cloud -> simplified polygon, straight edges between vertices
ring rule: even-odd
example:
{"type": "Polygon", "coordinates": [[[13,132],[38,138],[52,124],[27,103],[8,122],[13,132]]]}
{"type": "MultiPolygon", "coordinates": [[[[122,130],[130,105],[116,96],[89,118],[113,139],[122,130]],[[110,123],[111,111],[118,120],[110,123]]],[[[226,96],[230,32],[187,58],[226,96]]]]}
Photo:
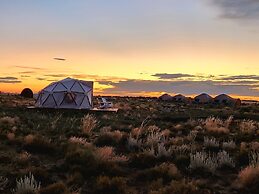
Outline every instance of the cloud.
{"type": "Polygon", "coordinates": [[[19,81],[18,78],[14,77],[0,77],[0,83],[21,83],[20,79],[19,81]]]}
{"type": "Polygon", "coordinates": [[[221,10],[221,16],[222,18],[235,19],[250,19],[259,20],[259,1],[257,0],[210,0],[212,1],[214,5],[218,6],[221,10]]]}
{"type": "Polygon", "coordinates": [[[218,78],[218,79],[223,80],[233,80],[231,81],[240,80],[250,80],[259,81],[259,75],[237,75],[233,76],[223,76],[222,78],[218,78]]]}
{"type": "Polygon", "coordinates": [[[38,70],[45,70],[45,68],[34,67],[28,66],[15,66],[13,67],[24,69],[38,70]]]}
{"type": "Polygon", "coordinates": [[[180,73],[174,74],[160,73],[158,73],[151,76],[158,77],[160,79],[171,79],[184,78],[195,77],[195,75],[185,74],[180,73]]]}
{"type": "Polygon", "coordinates": [[[116,94],[127,94],[140,93],[147,92],[145,93],[154,92],[180,93],[187,95],[197,94],[205,92],[210,94],[215,95],[223,93],[232,94],[254,96],[259,96],[259,90],[254,89],[259,86],[259,82],[257,85],[241,84],[232,84],[230,83],[226,85],[226,82],[214,81],[208,80],[210,81],[166,81],[158,80],[160,81],[154,80],[137,80],[129,79],[129,80],[117,82],[118,83],[110,83],[108,84],[114,87],[110,88],[104,89],[104,93],[105,92],[116,94]]]}

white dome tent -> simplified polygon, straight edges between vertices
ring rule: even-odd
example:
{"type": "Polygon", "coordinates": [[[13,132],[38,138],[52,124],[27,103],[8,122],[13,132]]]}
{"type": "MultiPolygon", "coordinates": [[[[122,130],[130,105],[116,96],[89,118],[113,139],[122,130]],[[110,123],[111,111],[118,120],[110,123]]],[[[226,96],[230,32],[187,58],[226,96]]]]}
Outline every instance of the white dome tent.
{"type": "Polygon", "coordinates": [[[93,100],[93,82],[91,81],[86,81],[69,78],[67,78],[60,81],[54,82],[49,85],[40,91],[36,102],[36,107],[43,108],[58,108],[79,109],[92,109],[93,107],[92,98],[93,100]]]}

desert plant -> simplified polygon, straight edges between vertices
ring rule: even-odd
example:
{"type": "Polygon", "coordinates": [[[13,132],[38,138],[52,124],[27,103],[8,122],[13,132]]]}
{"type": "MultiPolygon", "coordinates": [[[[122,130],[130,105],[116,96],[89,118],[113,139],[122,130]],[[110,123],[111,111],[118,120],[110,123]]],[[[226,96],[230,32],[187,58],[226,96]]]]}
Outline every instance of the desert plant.
{"type": "Polygon", "coordinates": [[[211,172],[215,172],[215,171],[218,166],[218,162],[216,157],[206,153],[207,152],[197,152],[193,154],[191,152],[190,157],[190,164],[189,168],[192,169],[204,168],[209,171],[211,172]]]}
{"type": "Polygon", "coordinates": [[[254,167],[259,166],[259,152],[254,151],[250,153],[249,160],[249,164],[254,167]]]}
{"type": "Polygon", "coordinates": [[[217,138],[211,137],[213,138],[205,137],[204,138],[204,146],[207,147],[219,147],[219,142],[215,139],[217,138]]]}
{"type": "Polygon", "coordinates": [[[225,149],[230,149],[228,150],[232,149],[235,149],[236,147],[236,145],[234,141],[232,140],[227,141],[222,143],[222,148],[225,149]]]}
{"type": "Polygon", "coordinates": [[[226,151],[222,151],[218,153],[217,156],[218,164],[221,168],[223,166],[235,167],[235,165],[234,161],[226,151]]]}
{"type": "Polygon", "coordinates": [[[42,194],[66,194],[70,193],[67,188],[65,184],[62,182],[57,182],[59,183],[54,183],[50,185],[49,185],[46,187],[41,189],[39,193],[42,194]]]}
{"type": "Polygon", "coordinates": [[[41,186],[41,183],[37,182],[34,177],[33,174],[29,173],[29,175],[16,180],[17,185],[15,190],[13,190],[14,193],[19,194],[31,193],[35,193],[39,191],[41,186]]]}
{"type": "MultiPolygon", "coordinates": [[[[256,193],[256,191],[252,191],[255,190],[259,191],[258,190],[259,176],[259,166],[255,167],[251,166],[248,166],[240,171],[238,175],[238,179],[237,181],[241,186],[242,188],[246,188],[247,190],[253,190],[248,193],[256,193]]],[[[249,192],[245,192],[247,193],[249,192]]]]}
{"type": "Polygon", "coordinates": [[[142,146],[142,140],[137,138],[134,138],[132,135],[131,133],[128,139],[128,146],[130,149],[133,148],[141,148],[142,146]]]}
{"type": "Polygon", "coordinates": [[[105,176],[99,176],[97,179],[95,188],[95,192],[93,193],[103,194],[107,193],[120,194],[126,194],[127,192],[127,187],[125,178],[119,177],[112,177],[112,178],[105,176]]]}
{"type": "Polygon", "coordinates": [[[212,117],[208,117],[210,118],[207,118],[204,122],[205,129],[209,132],[218,133],[229,133],[229,126],[233,118],[231,117],[225,121],[222,120],[218,118],[212,117]]]}
{"type": "Polygon", "coordinates": [[[88,134],[90,134],[95,127],[96,127],[98,123],[97,119],[92,115],[89,114],[85,115],[82,119],[82,129],[83,133],[88,134]]]}
{"type": "Polygon", "coordinates": [[[256,126],[256,122],[251,120],[244,120],[240,122],[239,127],[241,132],[246,134],[250,134],[254,133],[257,127],[256,126]]]}
{"type": "Polygon", "coordinates": [[[4,190],[8,183],[8,178],[1,176],[0,177],[0,191],[3,190],[4,190]]]}
{"type": "Polygon", "coordinates": [[[69,138],[69,142],[72,143],[83,145],[87,147],[91,147],[93,145],[91,143],[87,142],[87,140],[85,138],[72,136],[72,137],[69,138]]]}

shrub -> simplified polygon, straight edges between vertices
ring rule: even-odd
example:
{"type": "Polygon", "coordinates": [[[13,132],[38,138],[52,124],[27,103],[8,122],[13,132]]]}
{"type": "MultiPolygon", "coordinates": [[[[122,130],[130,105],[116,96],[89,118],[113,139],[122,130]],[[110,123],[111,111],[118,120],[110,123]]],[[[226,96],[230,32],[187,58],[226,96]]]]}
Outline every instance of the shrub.
{"type": "Polygon", "coordinates": [[[252,190],[252,191],[248,193],[257,193],[259,189],[258,184],[259,186],[259,166],[255,167],[249,166],[239,172],[238,178],[238,182],[241,186],[241,188],[244,188],[248,190],[252,190]]]}
{"type": "Polygon", "coordinates": [[[88,142],[87,141],[85,138],[72,136],[72,137],[69,138],[69,142],[72,143],[79,144],[89,148],[92,147],[92,144],[88,142]]]}
{"type": "Polygon", "coordinates": [[[19,194],[35,193],[39,191],[41,186],[41,184],[37,182],[34,178],[33,174],[29,173],[29,175],[27,176],[23,176],[25,177],[16,180],[17,185],[15,190],[13,190],[14,193],[19,194]]]}
{"type": "Polygon", "coordinates": [[[232,148],[232,150],[236,148],[236,145],[234,141],[232,140],[228,140],[230,141],[224,142],[222,144],[222,148],[225,149],[231,150],[232,148]]]}
{"type": "Polygon", "coordinates": [[[243,120],[239,125],[240,131],[243,133],[247,134],[251,134],[255,133],[256,127],[257,129],[256,125],[256,122],[251,120],[243,120]]]}
{"type": "Polygon", "coordinates": [[[249,164],[254,167],[259,166],[259,152],[254,151],[250,153],[249,164]]]}
{"type": "Polygon", "coordinates": [[[25,146],[24,144],[25,149],[29,151],[34,153],[47,154],[53,154],[56,150],[56,148],[54,144],[48,139],[42,136],[38,136],[40,135],[36,136],[26,136],[25,139],[25,146]]]}
{"type": "Polygon", "coordinates": [[[207,152],[197,152],[194,154],[190,153],[190,164],[189,168],[192,169],[196,169],[203,168],[211,172],[215,172],[216,168],[218,167],[218,163],[216,157],[206,153],[207,152]]]}
{"type": "Polygon", "coordinates": [[[42,194],[68,194],[69,192],[66,186],[63,182],[59,182],[57,183],[56,183],[49,185],[46,187],[41,189],[39,193],[42,194]]]}
{"type": "Polygon", "coordinates": [[[65,156],[65,162],[66,168],[70,169],[71,170],[81,172],[84,177],[90,177],[97,174],[99,172],[98,167],[99,163],[96,159],[94,155],[92,150],[84,147],[80,147],[79,145],[75,145],[73,146],[69,146],[65,156]]]}
{"type": "Polygon", "coordinates": [[[104,146],[106,147],[96,148],[95,153],[96,158],[99,160],[104,161],[108,161],[123,162],[128,160],[129,159],[125,156],[119,156],[115,155],[114,150],[114,148],[112,147],[104,146]]]}
{"type": "Polygon", "coordinates": [[[211,137],[213,138],[205,137],[204,138],[204,146],[208,147],[215,148],[219,147],[219,142],[215,139],[217,138],[211,137]]]}
{"type": "Polygon", "coordinates": [[[99,194],[104,194],[108,193],[117,194],[124,194],[128,193],[127,191],[127,187],[125,178],[119,177],[112,177],[112,178],[105,176],[99,176],[97,179],[94,193],[99,194]]]}
{"type": "Polygon", "coordinates": [[[3,190],[4,190],[8,183],[8,178],[1,176],[0,177],[0,191],[3,190]]]}
{"type": "Polygon", "coordinates": [[[163,181],[164,182],[169,182],[173,179],[179,178],[180,177],[180,173],[175,165],[171,163],[163,163],[159,165],[152,168],[148,169],[142,171],[137,174],[137,180],[142,181],[146,181],[148,182],[156,180],[161,178],[163,181]]]}
{"type": "Polygon", "coordinates": [[[225,121],[224,121],[218,118],[212,117],[208,117],[210,118],[207,118],[204,122],[205,129],[209,132],[218,133],[229,133],[229,129],[228,128],[233,118],[234,117],[230,117],[225,121]]]}
{"type": "Polygon", "coordinates": [[[223,152],[219,152],[217,155],[218,163],[220,167],[225,166],[226,166],[234,168],[235,166],[234,160],[232,159],[226,151],[221,151],[223,152]]]}
{"type": "Polygon", "coordinates": [[[109,132],[101,134],[99,137],[97,137],[94,143],[95,145],[100,146],[114,146],[118,145],[120,139],[117,139],[117,137],[114,137],[112,134],[112,132],[109,132]]]}
{"type": "Polygon", "coordinates": [[[198,189],[197,185],[193,182],[187,182],[186,180],[178,181],[173,180],[170,185],[166,186],[165,186],[157,191],[151,191],[150,194],[191,194],[203,194],[208,193],[204,190],[200,189],[198,189]]]}
{"type": "Polygon", "coordinates": [[[82,127],[83,133],[88,134],[90,134],[95,127],[97,126],[98,122],[95,117],[89,114],[85,115],[82,119],[82,127]]]}

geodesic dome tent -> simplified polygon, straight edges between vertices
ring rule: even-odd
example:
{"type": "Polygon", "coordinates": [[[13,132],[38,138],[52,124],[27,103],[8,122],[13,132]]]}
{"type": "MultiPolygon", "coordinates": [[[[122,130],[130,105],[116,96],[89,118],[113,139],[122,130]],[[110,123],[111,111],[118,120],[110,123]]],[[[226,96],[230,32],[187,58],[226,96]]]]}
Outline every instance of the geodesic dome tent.
{"type": "Polygon", "coordinates": [[[211,103],[213,100],[213,98],[209,95],[205,93],[203,93],[199,95],[194,98],[194,101],[197,103],[206,104],[207,103],[211,103]]]}
{"type": "Polygon", "coordinates": [[[93,82],[91,81],[86,81],[69,78],[67,78],[60,81],[54,82],[50,84],[39,92],[37,100],[35,106],[41,108],[58,108],[79,109],[92,109],[93,107],[92,98],[93,100],[93,82]]]}

